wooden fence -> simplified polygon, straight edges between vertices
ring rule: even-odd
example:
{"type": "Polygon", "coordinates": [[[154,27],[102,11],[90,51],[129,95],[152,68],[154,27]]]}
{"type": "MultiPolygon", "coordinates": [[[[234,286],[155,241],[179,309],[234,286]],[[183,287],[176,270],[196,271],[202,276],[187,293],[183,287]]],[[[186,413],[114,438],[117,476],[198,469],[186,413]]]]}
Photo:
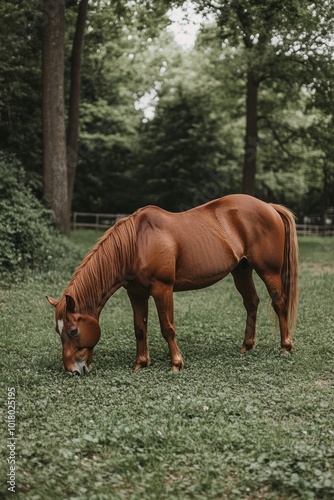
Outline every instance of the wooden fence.
{"type": "MultiPolygon", "coordinates": [[[[74,230],[82,228],[89,228],[97,230],[105,230],[127,215],[128,214],[117,214],[95,213],[74,212],[72,219],[72,229],[74,230]]],[[[334,225],[329,226],[306,224],[297,224],[297,232],[298,236],[334,236],[334,225]]]]}
{"type": "Polygon", "coordinates": [[[97,230],[105,230],[116,223],[117,221],[126,216],[126,214],[116,214],[96,213],[92,213],[74,212],[72,218],[72,229],[74,230],[82,228],[89,228],[97,230]]]}
{"type": "Polygon", "coordinates": [[[332,224],[331,226],[327,225],[326,226],[322,225],[302,224],[297,224],[296,227],[298,236],[329,236],[333,237],[334,235],[334,227],[332,224]]]}

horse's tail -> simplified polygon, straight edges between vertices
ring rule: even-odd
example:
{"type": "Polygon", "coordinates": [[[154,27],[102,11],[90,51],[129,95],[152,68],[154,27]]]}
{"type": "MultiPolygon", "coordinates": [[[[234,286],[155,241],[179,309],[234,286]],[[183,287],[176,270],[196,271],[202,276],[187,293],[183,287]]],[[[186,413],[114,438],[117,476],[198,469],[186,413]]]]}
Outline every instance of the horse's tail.
{"type": "Polygon", "coordinates": [[[281,272],[281,276],[283,285],[284,295],[287,310],[289,330],[292,332],[295,328],[298,305],[298,245],[295,220],[293,213],[288,209],[280,205],[270,204],[280,215],[284,225],[285,231],[284,256],[284,262],[281,272]]]}

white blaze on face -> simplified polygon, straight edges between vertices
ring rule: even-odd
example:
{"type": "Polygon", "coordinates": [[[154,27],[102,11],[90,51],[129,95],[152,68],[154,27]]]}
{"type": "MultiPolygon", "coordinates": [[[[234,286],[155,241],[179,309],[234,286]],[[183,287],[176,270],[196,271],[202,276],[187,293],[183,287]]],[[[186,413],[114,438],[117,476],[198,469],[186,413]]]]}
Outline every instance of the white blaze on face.
{"type": "Polygon", "coordinates": [[[59,320],[57,321],[58,325],[58,330],[60,335],[61,335],[64,327],[64,323],[63,320],[59,320]]]}

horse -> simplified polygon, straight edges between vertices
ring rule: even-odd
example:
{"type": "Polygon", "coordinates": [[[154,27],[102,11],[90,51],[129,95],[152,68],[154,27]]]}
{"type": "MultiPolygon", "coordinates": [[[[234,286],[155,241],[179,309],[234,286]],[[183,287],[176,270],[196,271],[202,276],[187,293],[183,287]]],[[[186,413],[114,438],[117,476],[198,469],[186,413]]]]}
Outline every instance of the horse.
{"type": "Polygon", "coordinates": [[[136,346],[136,361],[134,370],[138,371],[150,364],[147,333],[148,299],[152,295],[157,309],[161,332],[168,344],[172,370],[179,371],[185,366],[176,340],[173,313],[173,292],[200,289],[214,284],[231,273],[237,290],[241,294],[247,315],[245,333],[241,353],[254,349],[256,320],[259,299],[255,287],[252,274],[254,270],[264,282],[279,323],[282,353],[290,353],[293,349],[291,334],[295,326],[298,302],[298,247],[294,214],[283,206],[264,202],[247,195],[236,194],[223,197],[183,212],[172,213],[155,206],[147,206],[122,219],[106,231],[84,258],[74,273],[60,300],[47,296],[49,303],[55,307],[56,330],[62,340],[64,368],[68,373],[80,375],[91,372],[93,350],[100,338],[99,316],[108,299],[121,287],[125,287],[132,306],[136,346]]]}

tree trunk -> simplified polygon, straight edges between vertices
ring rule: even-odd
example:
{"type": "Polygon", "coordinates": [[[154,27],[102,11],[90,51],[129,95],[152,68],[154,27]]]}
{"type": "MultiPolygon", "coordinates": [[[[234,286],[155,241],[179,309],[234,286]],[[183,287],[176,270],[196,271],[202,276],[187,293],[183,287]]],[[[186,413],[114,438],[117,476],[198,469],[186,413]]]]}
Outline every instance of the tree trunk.
{"type": "MultiPolygon", "coordinates": [[[[43,89],[42,105],[43,111],[42,115],[43,123],[43,161],[44,183],[44,197],[54,211],[56,224],[61,232],[68,235],[70,227],[70,215],[68,201],[66,154],[65,114],[64,95],[64,43],[65,21],[65,0],[57,0],[57,7],[48,17],[43,27],[42,37],[42,85],[43,89]]],[[[48,12],[48,0],[44,4],[44,12],[48,12]]]]}
{"type": "Polygon", "coordinates": [[[258,88],[259,84],[255,79],[252,71],[247,71],[247,85],[246,108],[246,127],[245,148],[242,183],[242,193],[254,195],[255,191],[255,178],[256,170],[257,148],[257,114],[258,88]]]}
{"type": "Polygon", "coordinates": [[[328,209],[330,205],[330,171],[327,161],[323,166],[323,183],[322,204],[322,213],[323,225],[326,226],[327,224],[328,213],[328,209]]]}
{"type": "Polygon", "coordinates": [[[67,136],[67,168],[68,190],[68,196],[69,210],[71,208],[73,193],[78,157],[78,144],[79,122],[80,89],[81,77],[81,58],[84,32],[87,13],[88,0],[81,0],[78,9],[76,28],[72,47],[71,62],[71,79],[70,90],[69,113],[67,136]]]}

